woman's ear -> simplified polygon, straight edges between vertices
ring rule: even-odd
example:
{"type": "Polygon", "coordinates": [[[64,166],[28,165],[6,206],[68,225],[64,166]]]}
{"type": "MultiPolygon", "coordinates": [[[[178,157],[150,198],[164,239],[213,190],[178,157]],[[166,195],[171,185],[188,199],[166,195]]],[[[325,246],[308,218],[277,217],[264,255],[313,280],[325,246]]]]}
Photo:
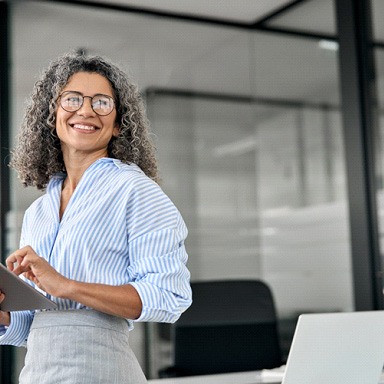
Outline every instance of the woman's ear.
{"type": "Polygon", "coordinates": [[[115,123],[115,125],[113,131],[113,135],[114,137],[118,137],[120,133],[120,128],[118,123],[115,123]]]}

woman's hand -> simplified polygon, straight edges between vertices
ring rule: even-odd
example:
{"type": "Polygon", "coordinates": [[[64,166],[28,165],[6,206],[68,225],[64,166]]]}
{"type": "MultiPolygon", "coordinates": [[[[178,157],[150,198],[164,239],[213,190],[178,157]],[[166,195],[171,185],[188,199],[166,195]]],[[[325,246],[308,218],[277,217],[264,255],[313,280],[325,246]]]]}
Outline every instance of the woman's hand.
{"type": "Polygon", "coordinates": [[[30,246],[26,246],[12,253],[6,260],[7,267],[17,275],[23,274],[28,279],[34,283],[41,289],[53,296],[61,297],[69,280],[59,273],[43,258],[36,254],[36,253],[30,246]]]}
{"type": "Polygon", "coordinates": [[[26,246],[16,251],[6,259],[7,267],[17,275],[23,274],[27,278],[33,282],[41,289],[53,296],[72,300],[99,311],[126,318],[132,319],[136,319],[140,316],[142,309],[142,304],[140,296],[134,287],[129,284],[118,286],[114,286],[102,284],[81,282],[69,279],[59,273],[43,258],[36,254],[30,246],[26,246]]]}
{"type": "MultiPolygon", "coordinates": [[[[10,313],[8,312],[0,311],[0,324],[2,325],[9,326],[10,324],[10,313]]],[[[0,291],[0,304],[5,298],[5,297],[4,293],[0,291]]]]}

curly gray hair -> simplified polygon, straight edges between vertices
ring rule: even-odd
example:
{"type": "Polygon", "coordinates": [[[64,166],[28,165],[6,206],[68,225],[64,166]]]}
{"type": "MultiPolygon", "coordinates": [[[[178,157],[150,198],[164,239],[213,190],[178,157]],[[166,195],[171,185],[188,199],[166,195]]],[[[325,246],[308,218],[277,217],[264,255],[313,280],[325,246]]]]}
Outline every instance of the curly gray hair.
{"type": "Polygon", "coordinates": [[[34,186],[40,189],[44,189],[53,175],[59,172],[65,172],[65,166],[62,155],[60,141],[56,134],[56,117],[57,101],[60,93],[67,83],[72,75],[78,72],[98,73],[110,81],[114,95],[117,113],[116,120],[119,126],[119,135],[111,140],[108,147],[108,155],[125,163],[135,163],[142,169],[147,176],[158,182],[157,163],[155,156],[155,148],[149,133],[149,125],[146,115],[143,101],[137,87],[124,72],[115,65],[100,56],[88,56],[76,53],[67,53],[52,62],[35,85],[19,132],[17,145],[12,152],[12,158],[10,164],[18,173],[19,178],[25,186],[34,186]]]}

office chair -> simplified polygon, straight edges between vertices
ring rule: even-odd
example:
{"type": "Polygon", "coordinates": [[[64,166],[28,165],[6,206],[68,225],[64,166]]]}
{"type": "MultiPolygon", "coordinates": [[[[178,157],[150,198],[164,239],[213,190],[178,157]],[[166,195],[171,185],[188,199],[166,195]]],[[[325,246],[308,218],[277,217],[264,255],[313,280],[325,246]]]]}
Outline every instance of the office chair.
{"type": "Polygon", "coordinates": [[[159,377],[174,377],[266,369],[277,367],[282,364],[274,302],[272,294],[269,288],[264,282],[256,280],[231,280],[227,281],[192,282],[193,301],[192,305],[171,328],[171,339],[174,350],[174,366],[159,370],[159,377]]]}

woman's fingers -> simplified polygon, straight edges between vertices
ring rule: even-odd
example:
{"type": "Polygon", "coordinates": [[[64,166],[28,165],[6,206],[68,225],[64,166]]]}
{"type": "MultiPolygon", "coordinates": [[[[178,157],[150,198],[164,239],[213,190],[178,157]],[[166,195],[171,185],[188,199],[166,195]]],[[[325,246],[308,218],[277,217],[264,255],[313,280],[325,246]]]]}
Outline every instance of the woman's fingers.
{"type": "Polygon", "coordinates": [[[30,246],[26,246],[16,251],[9,256],[6,261],[7,268],[14,272],[15,274],[19,275],[26,272],[30,271],[31,267],[31,263],[36,262],[40,258],[30,246]]]}

